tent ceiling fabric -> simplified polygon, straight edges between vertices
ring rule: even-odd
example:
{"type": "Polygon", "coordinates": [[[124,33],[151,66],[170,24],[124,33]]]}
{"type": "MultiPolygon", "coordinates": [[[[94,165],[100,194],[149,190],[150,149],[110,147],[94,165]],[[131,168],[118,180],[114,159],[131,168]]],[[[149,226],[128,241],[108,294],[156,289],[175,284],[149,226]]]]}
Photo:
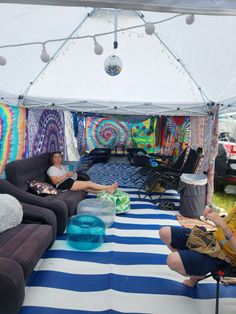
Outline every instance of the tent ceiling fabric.
{"type": "MultiPolygon", "coordinates": [[[[14,48],[0,48],[0,55],[7,58],[7,65],[0,68],[0,89],[8,95],[7,99],[9,103],[15,103],[10,95],[26,95],[25,106],[49,106],[53,103],[60,107],[84,111],[88,110],[98,112],[104,110],[109,113],[138,114],[178,113],[191,114],[207,114],[206,102],[222,103],[221,112],[236,112],[236,78],[234,74],[236,69],[236,45],[234,45],[236,28],[236,18],[232,16],[214,16],[200,15],[196,16],[194,24],[190,26],[186,24],[184,15],[175,17],[172,13],[143,12],[144,18],[140,18],[140,11],[128,11],[118,10],[118,29],[133,26],[142,25],[146,22],[159,22],[166,18],[176,17],[169,21],[156,25],[156,35],[149,36],[145,34],[144,27],[118,33],[118,49],[113,51],[114,35],[101,36],[96,38],[104,49],[104,53],[100,56],[94,54],[94,44],[92,39],[67,41],[60,50],[62,42],[48,43],[46,47],[50,56],[56,55],[47,67],[40,59],[42,45],[32,45],[14,48]],[[108,76],[104,70],[104,59],[114,53],[121,58],[123,65],[120,75],[113,77],[108,76]],[[181,65],[182,63],[197,83],[197,86],[181,65]],[[201,91],[206,94],[208,98],[203,99],[201,91]],[[181,62],[176,61],[170,51],[178,58],[181,62]]],[[[99,34],[109,31],[114,31],[114,9],[98,9],[94,11],[92,8],[14,4],[0,4],[0,27],[1,31],[0,46],[30,42],[42,42],[52,39],[67,37],[71,35],[78,36],[99,34]]],[[[165,1],[172,5],[185,2],[165,1]]],[[[225,8],[231,10],[225,0],[225,8]]],[[[209,5],[212,1],[204,1],[209,5]]],[[[202,1],[195,1],[201,3],[204,8],[202,1]]],[[[125,3],[130,1],[121,1],[125,3]]]]}
{"type": "Polygon", "coordinates": [[[104,1],[96,0],[91,1],[89,0],[79,1],[81,0],[5,0],[3,1],[1,0],[0,3],[11,3],[34,4],[44,5],[71,6],[84,6],[88,7],[111,8],[117,8],[129,10],[141,10],[162,12],[183,13],[207,14],[212,15],[236,15],[236,5],[235,1],[229,0],[186,0],[179,1],[173,0],[142,0],[144,1],[136,0],[108,0],[104,1]]]}

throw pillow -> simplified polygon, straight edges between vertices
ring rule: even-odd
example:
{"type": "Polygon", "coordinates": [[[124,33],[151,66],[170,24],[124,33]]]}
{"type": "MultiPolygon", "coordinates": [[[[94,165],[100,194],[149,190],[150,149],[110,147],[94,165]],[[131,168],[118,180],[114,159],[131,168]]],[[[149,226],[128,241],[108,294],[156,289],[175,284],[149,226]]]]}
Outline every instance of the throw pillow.
{"type": "Polygon", "coordinates": [[[0,233],[1,233],[11,228],[15,227],[21,223],[23,217],[23,213],[22,206],[18,200],[14,197],[8,194],[0,194],[0,233]]]}
{"type": "Polygon", "coordinates": [[[41,182],[37,180],[33,180],[29,182],[29,188],[33,191],[38,195],[57,195],[57,190],[51,185],[45,182],[41,182]]]}

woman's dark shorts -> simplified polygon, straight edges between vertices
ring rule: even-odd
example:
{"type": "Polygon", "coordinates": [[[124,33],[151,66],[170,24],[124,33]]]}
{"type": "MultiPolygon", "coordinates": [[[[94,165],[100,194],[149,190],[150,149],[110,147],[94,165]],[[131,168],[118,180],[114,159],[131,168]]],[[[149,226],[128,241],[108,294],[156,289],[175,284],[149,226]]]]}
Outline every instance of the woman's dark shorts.
{"type": "Polygon", "coordinates": [[[69,190],[72,186],[74,182],[75,181],[71,178],[69,178],[67,179],[60,184],[57,188],[60,189],[65,190],[69,190]]]}
{"type": "Polygon", "coordinates": [[[176,249],[177,249],[185,269],[186,274],[190,275],[201,276],[213,271],[216,271],[220,266],[226,263],[216,258],[213,258],[205,254],[197,253],[199,252],[189,250],[186,246],[186,242],[189,235],[191,231],[191,229],[180,227],[171,226],[171,240],[172,238],[171,246],[176,249]]]}

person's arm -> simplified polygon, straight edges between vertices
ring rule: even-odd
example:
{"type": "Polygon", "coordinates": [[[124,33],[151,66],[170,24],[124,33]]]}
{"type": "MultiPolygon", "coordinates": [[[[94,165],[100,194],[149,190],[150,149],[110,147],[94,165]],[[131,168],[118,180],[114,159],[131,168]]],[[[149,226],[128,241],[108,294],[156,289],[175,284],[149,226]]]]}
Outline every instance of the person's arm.
{"type": "Polygon", "coordinates": [[[55,176],[52,170],[52,169],[49,168],[48,173],[47,171],[49,178],[50,176],[50,179],[54,185],[60,184],[62,182],[73,175],[73,172],[69,172],[69,171],[64,173],[64,174],[57,176],[55,176]]]}
{"type": "Polygon", "coordinates": [[[204,215],[206,219],[208,219],[215,223],[216,226],[221,228],[225,236],[225,238],[228,242],[235,253],[236,253],[236,236],[228,225],[223,218],[220,217],[219,214],[213,211],[209,208],[206,208],[205,211],[204,215]]]}
{"type": "Polygon", "coordinates": [[[66,174],[65,174],[61,176],[50,176],[50,179],[54,185],[55,185],[59,184],[69,177],[67,172],[66,174]]]}

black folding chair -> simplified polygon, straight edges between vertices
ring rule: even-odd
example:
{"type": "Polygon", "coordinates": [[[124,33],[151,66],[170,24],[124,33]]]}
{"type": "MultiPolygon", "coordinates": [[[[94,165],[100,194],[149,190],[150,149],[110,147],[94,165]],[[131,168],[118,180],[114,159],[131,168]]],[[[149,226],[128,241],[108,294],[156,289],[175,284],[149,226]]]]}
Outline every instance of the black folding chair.
{"type": "Polygon", "coordinates": [[[145,179],[148,175],[152,175],[150,174],[155,172],[162,173],[166,171],[179,171],[183,168],[187,153],[187,148],[185,148],[180,155],[173,164],[172,161],[172,156],[161,156],[154,154],[152,154],[148,155],[149,159],[149,163],[144,167],[138,170],[130,176],[130,180],[133,182],[137,182],[136,181],[141,179],[141,178],[145,179]],[[157,166],[151,166],[150,160],[151,158],[155,158],[158,164],[157,166]]]}
{"type": "Polygon", "coordinates": [[[128,160],[129,160],[131,165],[140,166],[142,166],[146,164],[146,157],[147,153],[144,149],[140,148],[127,148],[128,156],[128,160]]]}
{"type": "Polygon", "coordinates": [[[89,156],[93,158],[93,162],[96,163],[106,163],[109,159],[111,155],[111,149],[109,148],[94,148],[89,154],[89,156]]]}
{"type": "Polygon", "coordinates": [[[224,281],[222,279],[227,277],[232,278],[236,278],[236,267],[234,267],[229,264],[225,264],[224,266],[219,268],[218,270],[207,275],[202,279],[198,280],[201,281],[207,278],[212,277],[215,281],[216,279],[216,284],[215,307],[215,314],[218,314],[219,312],[219,301],[220,283],[224,281]]]}
{"type": "Polygon", "coordinates": [[[201,153],[200,155],[201,150],[195,150],[190,148],[187,158],[181,170],[175,170],[159,172],[154,172],[149,175],[142,186],[138,191],[139,198],[145,199],[148,195],[153,202],[152,195],[153,191],[158,183],[163,189],[159,198],[155,203],[160,200],[164,193],[168,189],[178,190],[179,185],[180,177],[183,173],[188,173],[193,174],[197,167],[202,156],[201,153]],[[143,196],[142,191],[146,192],[143,196]]]}

